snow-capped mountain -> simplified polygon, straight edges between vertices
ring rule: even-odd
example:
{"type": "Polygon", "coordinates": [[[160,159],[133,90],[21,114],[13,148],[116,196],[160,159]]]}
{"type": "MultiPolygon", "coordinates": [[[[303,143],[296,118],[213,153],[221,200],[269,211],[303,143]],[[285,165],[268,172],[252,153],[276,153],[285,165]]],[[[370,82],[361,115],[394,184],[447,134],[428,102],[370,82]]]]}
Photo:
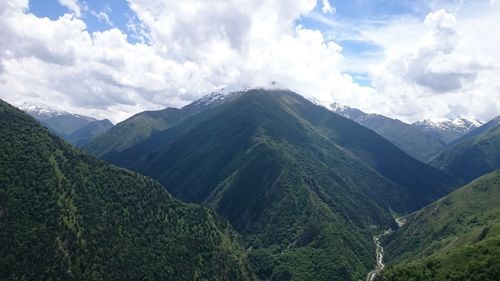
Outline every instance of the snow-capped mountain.
{"type": "Polygon", "coordinates": [[[331,104],[330,103],[329,109],[334,112],[342,116],[360,123],[367,117],[371,115],[377,115],[375,114],[369,114],[362,111],[358,109],[354,108],[335,102],[331,104]]]}
{"type": "Polygon", "coordinates": [[[287,88],[275,81],[273,81],[268,84],[260,85],[232,85],[224,87],[218,90],[212,92],[204,96],[188,105],[182,108],[185,110],[198,112],[207,108],[221,104],[230,98],[248,91],[256,89],[275,90],[287,90],[287,88]]]}
{"type": "Polygon", "coordinates": [[[415,122],[412,125],[426,132],[430,132],[435,134],[439,136],[445,143],[450,143],[466,134],[470,131],[480,127],[483,123],[477,120],[469,120],[461,118],[450,119],[444,118],[432,118],[415,122]]]}
{"type": "Polygon", "coordinates": [[[19,106],[18,107],[18,108],[27,113],[33,117],[38,120],[45,119],[57,116],[68,114],[67,112],[57,110],[53,108],[47,106],[37,105],[27,104],[25,103],[19,106]]]}
{"type": "Polygon", "coordinates": [[[344,117],[352,120],[372,130],[388,140],[412,157],[421,161],[424,162],[444,149],[445,145],[441,141],[411,125],[403,122],[399,120],[390,118],[379,114],[368,114],[358,109],[354,108],[334,102],[329,107],[330,110],[344,117]]]}
{"type": "Polygon", "coordinates": [[[33,117],[38,120],[43,120],[56,117],[58,116],[71,115],[75,117],[84,119],[90,121],[96,121],[97,119],[91,117],[75,114],[70,113],[65,111],[61,111],[45,105],[36,105],[24,103],[17,107],[27,113],[33,117]]]}
{"type": "Polygon", "coordinates": [[[98,120],[94,118],[86,116],[71,113],[55,109],[49,106],[28,104],[24,103],[17,107],[36,119],[53,133],[71,143],[80,145],[94,137],[103,133],[113,126],[111,122],[107,120],[98,120]]]}
{"type": "Polygon", "coordinates": [[[461,118],[450,119],[444,118],[430,118],[432,119],[427,119],[415,122],[414,124],[421,127],[437,129],[442,130],[447,130],[452,129],[464,131],[465,130],[469,130],[472,128],[481,126],[483,123],[477,120],[469,120],[461,118]]]}

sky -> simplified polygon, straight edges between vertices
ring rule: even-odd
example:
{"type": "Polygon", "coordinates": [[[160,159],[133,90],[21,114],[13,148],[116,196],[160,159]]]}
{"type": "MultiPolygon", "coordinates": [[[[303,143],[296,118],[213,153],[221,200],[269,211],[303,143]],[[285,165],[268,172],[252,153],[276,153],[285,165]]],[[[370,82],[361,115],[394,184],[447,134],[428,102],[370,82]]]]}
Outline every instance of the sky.
{"type": "Polygon", "coordinates": [[[430,118],[465,118],[486,121],[500,114],[500,1],[496,0],[285,0],[184,0],[180,1],[128,0],[0,0],[0,98],[15,105],[27,104],[46,105],[62,110],[117,122],[141,111],[183,106],[214,90],[233,85],[265,85],[274,80],[297,93],[325,104],[335,102],[410,122],[430,118]]]}

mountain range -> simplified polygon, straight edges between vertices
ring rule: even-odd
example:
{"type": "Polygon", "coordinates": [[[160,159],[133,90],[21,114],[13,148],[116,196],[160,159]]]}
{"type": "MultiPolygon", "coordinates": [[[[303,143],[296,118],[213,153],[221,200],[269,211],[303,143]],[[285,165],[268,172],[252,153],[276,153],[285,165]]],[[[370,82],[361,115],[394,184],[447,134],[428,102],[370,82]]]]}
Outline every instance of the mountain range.
{"type": "Polygon", "coordinates": [[[374,131],[394,144],[411,156],[423,162],[426,162],[447,148],[449,144],[465,135],[469,132],[481,126],[483,124],[478,121],[471,121],[464,119],[446,119],[442,118],[428,119],[409,124],[399,120],[390,118],[379,114],[368,114],[358,109],[349,107],[338,103],[333,103],[328,108],[340,115],[355,121],[364,126],[374,131]]]}
{"type": "Polygon", "coordinates": [[[482,175],[500,168],[500,117],[497,117],[480,127],[471,131],[460,139],[456,140],[450,148],[433,158],[429,163],[434,166],[467,181],[470,181],[482,175]]]}
{"type": "Polygon", "coordinates": [[[273,82],[265,87],[229,87],[211,93],[184,107],[142,112],[113,126],[92,118],[43,108],[23,108],[49,130],[27,115],[5,103],[0,102],[0,164],[0,244],[9,246],[0,249],[0,280],[36,279],[119,280],[127,279],[174,280],[365,280],[368,272],[378,280],[493,280],[498,274],[498,198],[500,127],[498,117],[485,124],[464,120],[424,120],[412,124],[336,104],[321,106],[273,82]],[[81,151],[56,136],[82,147],[81,151]],[[389,265],[385,268],[379,266],[384,261],[389,265]]]}
{"type": "MultiPolygon", "coordinates": [[[[355,280],[362,279],[374,263],[373,226],[387,228],[395,225],[391,211],[410,212],[436,200],[461,184],[459,180],[412,158],[376,133],[323,107],[314,104],[299,95],[284,89],[261,89],[257,88],[227,93],[213,93],[175,112],[182,116],[165,129],[157,131],[151,130],[149,136],[134,144],[121,145],[124,138],[112,135],[112,129],[83,148],[102,147],[99,141],[112,139],[116,145],[107,152],[89,149],[93,154],[97,151],[104,160],[155,178],[167,186],[168,191],[183,201],[197,203],[212,209],[227,219],[242,236],[249,253],[251,264],[259,278],[265,280],[355,280]]],[[[137,121],[136,115],[116,126],[128,129],[122,132],[125,136],[138,135],[133,126],[123,126],[137,121]]],[[[169,109],[162,111],[144,113],[149,116],[175,110],[169,109]]]]}
{"type": "Polygon", "coordinates": [[[0,280],[255,280],[238,236],[225,221],[219,218],[212,212],[198,206],[183,203],[170,196],[162,186],[153,180],[129,171],[112,166],[87,155],[50,133],[32,118],[4,102],[0,102],[0,204],[0,280]]]}
{"type": "Polygon", "coordinates": [[[74,145],[81,146],[92,139],[102,134],[114,126],[108,119],[98,120],[91,117],[61,111],[45,106],[39,106],[24,104],[18,107],[33,117],[53,133],[74,145]]]}

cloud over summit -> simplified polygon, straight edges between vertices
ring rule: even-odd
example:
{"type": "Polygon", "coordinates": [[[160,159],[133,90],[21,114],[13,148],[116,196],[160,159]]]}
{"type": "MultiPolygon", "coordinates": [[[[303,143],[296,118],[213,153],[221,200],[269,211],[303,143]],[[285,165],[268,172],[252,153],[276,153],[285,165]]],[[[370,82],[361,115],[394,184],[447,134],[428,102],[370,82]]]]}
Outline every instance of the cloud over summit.
{"type": "Polygon", "coordinates": [[[101,18],[103,30],[90,32],[86,17],[104,10],[84,5],[76,0],[58,0],[69,12],[53,20],[32,14],[28,1],[5,0],[0,3],[0,37],[9,39],[0,42],[0,98],[12,102],[45,103],[65,110],[118,121],[142,110],[184,105],[211,91],[230,84],[264,84],[270,81],[278,81],[301,94],[326,102],[337,101],[367,110],[409,120],[447,115],[461,117],[473,116],[488,118],[500,109],[499,103],[483,104],[486,96],[490,97],[498,86],[488,80],[498,71],[495,65],[489,63],[491,50],[481,57],[474,55],[485,48],[471,41],[470,32],[461,25],[461,21],[470,21],[480,26],[486,20],[497,22],[487,15],[481,21],[476,17],[458,16],[442,10],[431,11],[426,17],[411,21],[408,25],[417,31],[389,39],[387,29],[406,23],[390,18],[381,24],[369,25],[369,20],[361,21],[362,31],[351,35],[362,36],[356,40],[369,42],[386,51],[375,60],[361,56],[355,61],[347,57],[342,42],[329,35],[331,31],[315,22],[312,15],[323,14],[322,19],[343,26],[341,10],[335,8],[332,1],[299,0],[295,1],[261,0],[250,1],[236,0],[227,1],[205,0],[167,1],[131,0],[127,2],[131,14],[126,27],[114,26],[110,8],[106,10],[107,20],[101,18]],[[371,81],[371,86],[360,86],[349,72],[350,65],[361,66],[371,81]],[[407,41],[420,43],[397,48],[406,35],[407,41]],[[427,109],[430,103],[437,106],[431,110],[427,109]],[[455,96],[458,101],[452,101],[448,96],[455,96]],[[478,107],[467,107],[471,102],[478,107]]]}

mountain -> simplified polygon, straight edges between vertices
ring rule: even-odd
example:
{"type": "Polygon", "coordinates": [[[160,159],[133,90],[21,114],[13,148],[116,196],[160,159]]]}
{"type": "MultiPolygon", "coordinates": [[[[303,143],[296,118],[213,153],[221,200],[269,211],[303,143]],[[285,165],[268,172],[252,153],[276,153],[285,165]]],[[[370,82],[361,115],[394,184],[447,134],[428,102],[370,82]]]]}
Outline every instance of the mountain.
{"type": "Polygon", "coordinates": [[[416,122],[412,124],[414,126],[420,129],[424,132],[431,133],[435,135],[439,139],[448,144],[460,138],[472,130],[477,128],[483,124],[481,122],[476,120],[472,121],[466,119],[458,118],[454,119],[438,118],[431,119],[427,119],[416,122]]]}
{"type": "Polygon", "coordinates": [[[114,125],[108,120],[97,120],[91,117],[56,110],[46,106],[38,106],[23,104],[19,108],[33,117],[52,132],[60,137],[73,144],[77,145],[81,145],[92,138],[97,136],[105,132],[114,125]]]}
{"type": "Polygon", "coordinates": [[[423,131],[419,128],[396,119],[392,119],[378,114],[368,114],[358,109],[334,103],[329,106],[332,111],[342,116],[350,119],[374,131],[394,144],[409,155],[423,162],[427,162],[432,157],[443,151],[446,147],[446,143],[436,136],[429,132],[423,131]]]}
{"type": "Polygon", "coordinates": [[[79,147],[83,146],[91,140],[105,133],[113,127],[113,124],[109,120],[105,119],[106,120],[99,120],[91,122],[83,127],[74,132],[66,138],[67,141],[79,147]]]}
{"type": "Polygon", "coordinates": [[[498,117],[494,118],[486,123],[475,129],[471,130],[466,134],[460,138],[454,141],[451,145],[453,145],[463,140],[472,138],[486,132],[500,124],[500,116],[496,116],[498,117]]]}
{"type": "Polygon", "coordinates": [[[140,143],[122,151],[104,154],[102,158],[115,164],[133,169],[165,183],[169,191],[178,198],[210,207],[229,220],[234,228],[241,234],[250,253],[251,262],[260,278],[266,280],[362,280],[375,263],[374,248],[372,236],[377,227],[389,227],[394,225],[390,208],[402,212],[412,211],[448,193],[458,184],[456,179],[412,158],[372,131],[323,107],[317,106],[297,94],[283,90],[247,89],[233,94],[217,105],[192,115],[174,126],[152,135],[140,143]]]}
{"type": "Polygon", "coordinates": [[[385,280],[392,281],[414,280],[455,281],[496,281],[500,275],[500,207],[498,203],[500,198],[500,169],[489,174],[485,175],[432,204],[410,215],[405,225],[389,237],[385,251],[391,265],[384,272],[385,280]]]}
{"type": "Polygon", "coordinates": [[[500,124],[498,117],[478,128],[465,137],[461,139],[451,147],[431,160],[429,163],[436,167],[463,179],[469,181],[482,175],[500,168],[500,124]]]}
{"type": "Polygon", "coordinates": [[[239,238],[226,222],[221,220],[212,212],[194,205],[182,203],[171,197],[161,185],[150,179],[132,172],[106,164],[81,152],[50,133],[32,118],[4,102],[0,102],[0,204],[0,280],[255,280],[248,265],[244,251],[238,242],[239,238]]]}
{"type": "Polygon", "coordinates": [[[93,155],[100,157],[106,153],[119,152],[139,143],[158,132],[173,126],[179,123],[190,116],[222,103],[230,94],[234,88],[231,87],[212,92],[199,100],[180,109],[174,108],[169,108],[157,111],[147,111],[139,113],[121,122],[112,128],[107,132],[85,144],[82,148],[93,155]]]}

